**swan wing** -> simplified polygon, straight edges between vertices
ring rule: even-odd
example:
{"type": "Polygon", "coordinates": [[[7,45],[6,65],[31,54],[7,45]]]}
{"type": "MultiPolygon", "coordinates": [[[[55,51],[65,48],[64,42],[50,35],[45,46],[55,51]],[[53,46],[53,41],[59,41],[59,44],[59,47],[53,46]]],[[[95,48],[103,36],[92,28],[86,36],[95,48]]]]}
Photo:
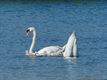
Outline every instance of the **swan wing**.
{"type": "Polygon", "coordinates": [[[48,46],[50,47],[46,47],[38,51],[38,55],[51,56],[57,56],[63,54],[61,53],[63,50],[63,48],[58,46],[48,46]]]}

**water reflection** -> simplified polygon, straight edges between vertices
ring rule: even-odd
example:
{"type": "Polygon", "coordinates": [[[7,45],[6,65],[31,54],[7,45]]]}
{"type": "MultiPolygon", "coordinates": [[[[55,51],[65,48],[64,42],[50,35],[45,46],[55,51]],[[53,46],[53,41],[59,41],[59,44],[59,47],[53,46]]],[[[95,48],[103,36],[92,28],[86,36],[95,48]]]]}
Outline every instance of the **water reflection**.
{"type": "Polygon", "coordinates": [[[64,60],[70,63],[76,64],[77,57],[64,57],[64,60]]]}

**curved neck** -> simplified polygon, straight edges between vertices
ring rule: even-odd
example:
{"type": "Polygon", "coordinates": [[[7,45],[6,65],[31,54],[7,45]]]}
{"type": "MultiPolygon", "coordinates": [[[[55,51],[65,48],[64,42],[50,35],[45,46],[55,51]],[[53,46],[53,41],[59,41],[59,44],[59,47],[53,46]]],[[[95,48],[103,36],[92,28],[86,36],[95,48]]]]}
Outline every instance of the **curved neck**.
{"type": "Polygon", "coordinates": [[[37,31],[33,30],[33,34],[32,41],[29,51],[30,53],[34,52],[32,51],[33,49],[35,44],[36,32],[37,31]]]}

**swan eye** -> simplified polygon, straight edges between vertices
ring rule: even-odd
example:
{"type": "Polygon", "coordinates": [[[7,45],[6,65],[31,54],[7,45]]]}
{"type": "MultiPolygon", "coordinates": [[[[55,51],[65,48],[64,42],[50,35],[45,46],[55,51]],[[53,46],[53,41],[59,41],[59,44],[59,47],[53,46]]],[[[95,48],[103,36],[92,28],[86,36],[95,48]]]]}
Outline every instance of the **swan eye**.
{"type": "Polygon", "coordinates": [[[25,31],[27,32],[27,33],[31,31],[29,29],[25,31]]]}

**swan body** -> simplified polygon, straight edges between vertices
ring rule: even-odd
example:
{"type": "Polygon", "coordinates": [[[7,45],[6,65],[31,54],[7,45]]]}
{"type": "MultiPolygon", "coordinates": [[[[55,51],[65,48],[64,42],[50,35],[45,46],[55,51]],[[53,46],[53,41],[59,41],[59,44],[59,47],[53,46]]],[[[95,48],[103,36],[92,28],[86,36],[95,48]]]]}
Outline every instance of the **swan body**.
{"type": "Polygon", "coordinates": [[[61,53],[65,50],[61,47],[57,46],[48,46],[50,47],[46,47],[40,50],[39,50],[37,55],[40,56],[59,56],[63,54],[61,53]]]}
{"type": "Polygon", "coordinates": [[[26,55],[31,56],[58,56],[71,57],[71,55],[74,56],[76,56],[76,52],[77,48],[76,43],[76,38],[75,33],[72,33],[68,40],[67,44],[66,45],[62,47],[58,46],[52,46],[46,47],[38,51],[33,52],[33,48],[35,44],[36,34],[36,29],[33,27],[29,27],[26,31],[26,35],[28,36],[31,31],[33,33],[32,42],[29,50],[26,50],[26,55]]]}

